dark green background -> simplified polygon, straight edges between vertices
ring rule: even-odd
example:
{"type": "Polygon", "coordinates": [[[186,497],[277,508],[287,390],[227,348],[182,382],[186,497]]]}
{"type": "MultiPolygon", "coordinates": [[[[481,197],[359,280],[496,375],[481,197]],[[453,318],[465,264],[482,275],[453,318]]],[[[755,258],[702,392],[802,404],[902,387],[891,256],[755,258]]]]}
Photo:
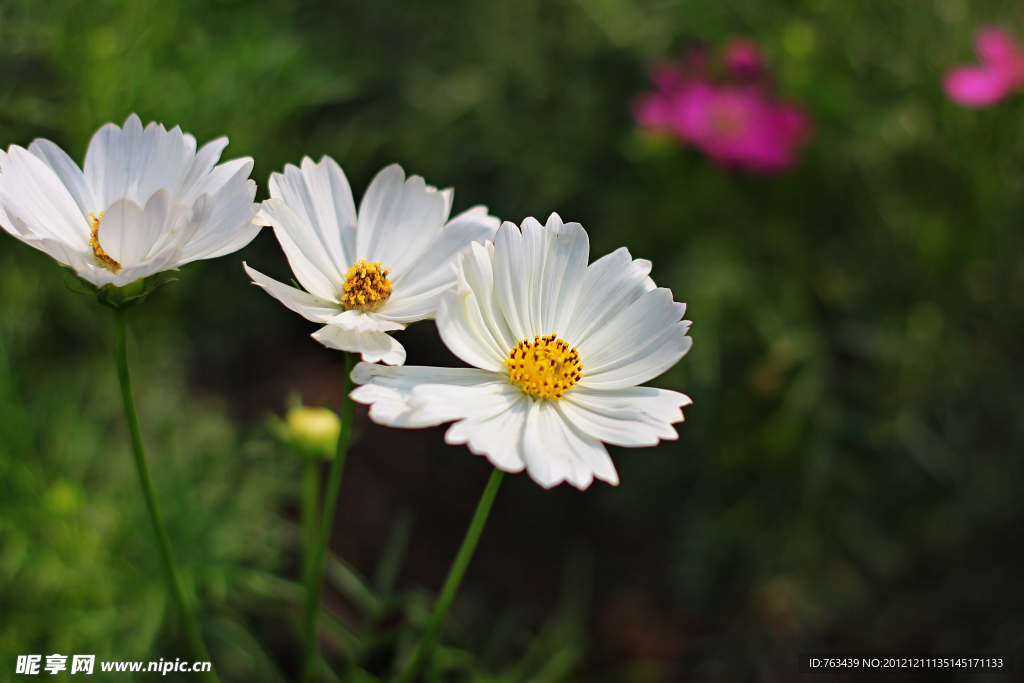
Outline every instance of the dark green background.
{"type": "MultiPolygon", "coordinates": [[[[508,478],[433,665],[456,681],[791,681],[798,651],[1019,651],[1024,643],[1024,102],[1015,97],[987,112],[957,108],[940,91],[945,70],[973,59],[970,37],[979,24],[997,21],[1024,37],[1024,13],[1017,3],[956,0],[664,0],[288,1],[6,0],[0,4],[0,145],[48,137],[81,161],[93,130],[132,113],[208,138],[230,135],[226,158],[252,154],[261,199],[271,170],[329,153],[344,167],[358,198],[378,168],[395,161],[439,187],[455,186],[455,211],[483,202],[503,220],[559,213],[589,229],[594,258],[622,245],[654,263],[653,278],[688,304],[695,348],[656,385],[683,390],[695,399],[676,443],[614,453],[623,484],[545,492],[521,475],[508,478]],[[695,39],[718,45],[742,35],[762,42],[782,95],[806,105],[816,131],[797,169],[776,179],[723,173],[696,152],[638,134],[631,121],[631,103],[647,86],[646,65],[695,39]]],[[[269,230],[238,254],[189,266],[132,315],[131,358],[154,475],[182,569],[203,606],[204,628],[224,680],[275,681],[295,677],[297,591],[295,585],[297,465],[269,436],[263,421],[296,391],[313,404],[342,396],[342,358],[307,337],[315,328],[248,284],[240,260],[287,281],[288,268],[269,230]]],[[[5,234],[0,239],[0,671],[12,671],[18,653],[97,654],[100,660],[183,656],[131,466],[110,351],[109,312],[63,287],[69,272],[5,234]]],[[[342,673],[347,653],[376,675],[386,676],[396,648],[407,647],[443,577],[487,474],[487,463],[443,442],[443,430],[400,432],[371,426],[360,412],[333,548],[372,583],[390,534],[411,519],[413,538],[393,592],[385,575],[369,588],[339,565],[329,592],[328,660],[342,673]]],[[[452,363],[429,322],[401,333],[412,363],[452,363]]]]}

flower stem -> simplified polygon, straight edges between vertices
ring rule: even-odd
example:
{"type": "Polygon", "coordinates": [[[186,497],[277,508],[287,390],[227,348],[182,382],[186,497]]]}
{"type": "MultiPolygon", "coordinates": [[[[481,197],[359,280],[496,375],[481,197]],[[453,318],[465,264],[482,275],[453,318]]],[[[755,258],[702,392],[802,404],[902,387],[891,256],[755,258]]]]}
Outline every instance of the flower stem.
{"type": "MultiPolygon", "coordinates": [[[[170,592],[175,603],[193,656],[197,662],[211,662],[193,612],[186,595],[173,555],[171,546],[157,501],[145,454],[138,417],[132,391],[127,359],[125,321],[125,310],[114,308],[114,353],[127,422],[129,427],[134,457],[143,494],[159,547],[170,592]]],[[[217,683],[218,679],[214,671],[203,673],[206,683],[217,683]]]]}
{"type": "Polygon", "coordinates": [[[308,683],[314,680],[318,666],[319,619],[325,561],[331,538],[336,507],[351,434],[354,408],[350,393],[350,376],[358,356],[351,353],[345,353],[345,393],[341,408],[341,428],[335,457],[332,462],[323,499],[322,516],[315,545],[309,557],[306,575],[306,595],[304,631],[305,647],[302,681],[308,683]]]}
{"type": "Polygon", "coordinates": [[[311,568],[318,536],[318,515],[320,511],[320,492],[321,480],[320,473],[321,461],[317,459],[310,459],[306,461],[303,486],[302,531],[302,565],[301,570],[304,581],[310,581],[311,568]]]}
{"type": "Polygon", "coordinates": [[[457,592],[483,530],[503,476],[504,472],[496,468],[492,473],[475,512],[460,549],[450,570],[430,620],[411,659],[394,683],[410,683],[418,673],[428,655],[445,616],[457,592]]]}

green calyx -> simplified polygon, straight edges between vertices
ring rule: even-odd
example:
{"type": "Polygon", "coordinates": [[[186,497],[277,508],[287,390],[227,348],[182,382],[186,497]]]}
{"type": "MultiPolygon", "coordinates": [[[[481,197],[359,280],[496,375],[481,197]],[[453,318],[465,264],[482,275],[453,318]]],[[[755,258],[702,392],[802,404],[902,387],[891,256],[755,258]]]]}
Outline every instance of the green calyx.
{"type": "Polygon", "coordinates": [[[110,284],[99,287],[80,278],[72,280],[65,277],[65,284],[70,291],[89,297],[101,304],[114,309],[123,309],[132,307],[142,303],[152,292],[161,287],[177,280],[176,278],[160,279],[163,273],[159,273],[138,280],[122,287],[117,287],[110,284]]]}

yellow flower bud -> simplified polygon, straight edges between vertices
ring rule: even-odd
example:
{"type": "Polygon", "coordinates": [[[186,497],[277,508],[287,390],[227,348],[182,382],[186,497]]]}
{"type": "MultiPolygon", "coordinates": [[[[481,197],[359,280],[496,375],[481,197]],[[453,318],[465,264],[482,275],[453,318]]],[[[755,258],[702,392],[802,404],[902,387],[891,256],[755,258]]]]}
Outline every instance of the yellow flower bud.
{"type": "Polygon", "coordinates": [[[284,436],[291,446],[308,457],[332,460],[335,456],[341,429],[341,424],[337,415],[329,409],[322,407],[295,406],[287,411],[285,422],[284,436]]]}

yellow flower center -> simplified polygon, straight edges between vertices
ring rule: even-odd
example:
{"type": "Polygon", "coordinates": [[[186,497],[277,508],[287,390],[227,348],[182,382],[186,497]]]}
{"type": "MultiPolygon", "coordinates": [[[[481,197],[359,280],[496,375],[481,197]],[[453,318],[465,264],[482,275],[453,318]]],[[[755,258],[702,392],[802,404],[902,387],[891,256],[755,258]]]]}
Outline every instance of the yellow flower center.
{"type": "Polygon", "coordinates": [[[89,244],[93,250],[96,261],[102,266],[116,273],[121,268],[120,264],[107,254],[102,248],[99,243],[98,236],[98,231],[100,223],[104,216],[105,212],[101,211],[98,216],[93,213],[89,213],[85,216],[89,219],[91,230],[89,244]]]}
{"type": "Polygon", "coordinates": [[[561,398],[565,392],[580,380],[583,367],[576,349],[571,347],[564,341],[553,334],[545,337],[537,336],[533,341],[523,340],[511,351],[509,359],[503,363],[509,371],[509,381],[533,397],[540,399],[554,399],[561,398]]]}
{"type": "Polygon", "coordinates": [[[394,288],[387,276],[391,270],[382,267],[380,262],[371,263],[364,260],[359,260],[347,271],[341,299],[341,303],[348,309],[356,309],[366,311],[376,311],[388,300],[394,288]]]}

